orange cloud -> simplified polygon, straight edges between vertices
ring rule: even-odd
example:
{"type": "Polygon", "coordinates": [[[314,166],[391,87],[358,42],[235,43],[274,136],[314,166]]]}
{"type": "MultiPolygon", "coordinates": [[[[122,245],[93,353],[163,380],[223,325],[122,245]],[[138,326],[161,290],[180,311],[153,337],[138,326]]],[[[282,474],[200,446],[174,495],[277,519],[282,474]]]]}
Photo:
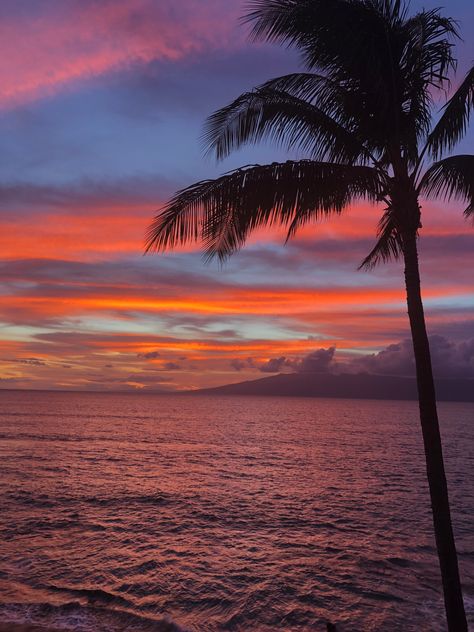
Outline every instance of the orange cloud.
{"type": "MultiPolygon", "coordinates": [[[[369,288],[341,287],[289,288],[285,289],[260,287],[247,288],[236,286],[211,285],[198,287],[193,292],[186,288],[155,287],[152,293],[122,283],[114,287],[110,284],[74,283],[64,283],[60,282],[42,286],[40,297],[33,291],[17,289],[14,294],[3,297],[0,310],[6,313],[23,311],[30,315],[30,319],[67,318],[82,316],[136,313],[161,315],[176,312],[220,316],[261,316],[292,317],[304,321],[309,316],[327,320],[327,314],[344,313],[347,322],[348,315],[356,319],[359,312],[365,316],[370,309],[377,311],[392,306],[403,312],[405,297],[403,289],[377,287],[369,288]]],[[[427,287],[424,292],[425,298],[436,299],[471,295],[471,287],[461,285],[447,285],[443,287],[427,287]]]]}
{"type": "MultiPolygon", "coordinates": [[[[307,225],[298,231],[298,238],[311,239],[318,238],[348,239],[375,238],[378,222],[382,215],[384,210],[383,204],[376,205],[364,204],[356,204],[345,210],[341,215],[334,215],[312,224],[307,225]]],[[[440,200],[436,201],[430,200],[423,202],[422,211],[422,218],[423,226],[420,232],[421,236],[432,236],[449,235],[468,232],[473,227],[464,219],[462,203],[445,203],[440,200]]]]}
{"type": "MultiPolygon", "coordinates": [[[[121,202],[117,199],[103,200],[65,201],[58,211],[47,210],[29,214],[27,220],[15,209],[6,207],[0,225],[0,250],[3,259],[18,258],[48,258],[75,259],[83,257],[100,259],[128,254],[142,254],[144,245],[145,231],[161,202],[152,203],[139,198],[121,202]]],[[[360,240],[374,240],[378,214],[372,209],[355,207],[342,216],[306,226],[298,234],[298,240],[302,243],[316,243],[327,240],[334,241],[336,251],[347,253],[348,243],[360,240]]],[[[463,218],[461,212],[434,205],[430,207],[429,219],[421,233],[422,237],[453,236],[472,233],[472,228],[463,218]]],[[[280,229],[258,230],[249,241],[249,245],[274,241],[283,245],[284,235],[280,229]]],[[[177,252],[199,251],[200,244],[189,244],[184,247],[175,248],[177,252]]],[[[360,247],[360,252],[354,253],[354,267],[366,252],[360,247]]]]}
{"type": "Polygon", "coordinates": [[[148,214],[142,211],[121,214],[119,208],[114,212],[100,212],[95,216],[90,213],[90,208],[87,214],[68,214],[66,210],[63,214],[47,214],[25,220],[21,219],[4,219],[0,226],[0,251],[3,259],[31,258],[38,259],[44,258],[73,259],[87,257],[88,260],[127,254],[140,254],[144,244],[144,228],[148,214]],[[26,222],[29,230],[24,230],[26,222]]]}

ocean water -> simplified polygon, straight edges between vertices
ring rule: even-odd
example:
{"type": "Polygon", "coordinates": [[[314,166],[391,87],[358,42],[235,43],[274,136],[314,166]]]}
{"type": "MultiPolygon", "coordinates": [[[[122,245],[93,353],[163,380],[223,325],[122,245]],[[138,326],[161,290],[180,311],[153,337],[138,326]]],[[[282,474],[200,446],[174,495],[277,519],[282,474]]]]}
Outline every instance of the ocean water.
{"type": "MultiPolygon", "coordinates": [[[[219,631],[324,630],[327,619],[337,624],[340,631],[444,631],[441,589],[433,538],[416,403],[317,399],[88,394],[1,391],[0,396],[0,622],[29,622],[77,632],[168,630],[219,631]]],[[[442,403],[440,411],[454,522],[469,619],[474,624],[474,404],[442,403]]]]}

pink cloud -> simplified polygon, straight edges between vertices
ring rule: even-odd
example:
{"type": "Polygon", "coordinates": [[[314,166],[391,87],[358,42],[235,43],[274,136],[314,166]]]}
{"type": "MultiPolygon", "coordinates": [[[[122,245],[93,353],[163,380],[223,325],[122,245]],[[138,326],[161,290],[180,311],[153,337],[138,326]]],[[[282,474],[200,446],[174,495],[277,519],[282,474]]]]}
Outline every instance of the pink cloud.
{"type": "Polygon", "coordinates": [[[217,0],[202,2],[195,0],[184,0],[178,4],[170,0],[120,0],[84,1],[64,0],[39,11],[20,12],[14,17],[4,18],[0,24],[0,35],[3,53],[0,60],[0,107],[8,107],[53,94],[76,82],[138,63],[145,63],[155,60],[178,60],[200,51],[225,47],[236,40],[230,33],[236,26],[235,6],[230,8],[217,0]]]}

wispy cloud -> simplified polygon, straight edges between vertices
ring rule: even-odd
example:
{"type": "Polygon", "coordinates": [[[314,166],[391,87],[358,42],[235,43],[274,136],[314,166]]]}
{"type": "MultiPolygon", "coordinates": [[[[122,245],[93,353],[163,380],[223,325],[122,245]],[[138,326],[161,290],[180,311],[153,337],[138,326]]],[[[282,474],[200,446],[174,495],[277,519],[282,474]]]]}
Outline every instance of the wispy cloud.
{"type": "MultiPolygon", "coordinates": [[[[248,45],[236,18],[246,10],[242,0],[119,0],[7,0],[0,4],[0,30],[4,55],[0,61],[0,149],[4,158],[0,170],[0,386],[111,389],[154,389],[194,387],[260,377],[265,369],[302,370],[304,366],[332,366],[355,354],[369,354],[366,362],[379,365],[389,357],[374,355],[408,335],[401,263],[390,264],[369,274],[356,268],[373,245],[380,209],[359,203],[342,215],[303,229],[296,240],[284,245],[284,230],[264,230],[250,237],[249,246],[221,268],[215,263],[205,266],[195,245],[165,255],[142,257],[144,233],[156,210],[180,187],[242,164],[288,158],[271,147],[246,148],[220,166],[201,159],[199,138],[204,117],[214,109],[267,78],[296,69],[295,56],[286,49],[248,45]]],[[[474,248],[474,234],[458,205],[424,202],[420,245],[424,294],[430,330],[457,345],[471,336],[474,313],[471,266],[466,263],[474,248]]]]}
{"type": "Polygon", "coordinates": [[[24,11],[15,11],[16,2],[8,0],[2,4],[2,19],[0,29],[3,55],[0,64],[0,106],[10,106],[50,95],[75,83],[105,74],[130,65],[147,63],[154,60],[177,60],[205,49],[226,47],[237,36],[229,37],[235,26],[236,6],[215,0],[200,2],[196,0],[184,0],[179,6],[171,0],[122,0],[118,3],[114,0],[64,0],[60,3],[49,0],[40,3],[28,2],[24,11]]]}

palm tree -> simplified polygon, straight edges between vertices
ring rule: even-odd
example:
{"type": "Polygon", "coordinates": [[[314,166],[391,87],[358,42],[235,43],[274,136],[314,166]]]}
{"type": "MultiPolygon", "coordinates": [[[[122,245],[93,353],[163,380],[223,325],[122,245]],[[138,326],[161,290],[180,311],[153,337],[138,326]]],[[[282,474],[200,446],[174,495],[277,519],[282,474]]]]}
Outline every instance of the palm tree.
{"type": "Polygon", "coordinates": [[[148,228],[147,251],[159,251],[190,242],[201,241],[207,256],[224,259],[242,247],[251,231],[262,226],[283,225],[291,238],[300,226],[340,212],[359,199],[383,204],[376,244],[360,266],[366,269],[391,259],[403,258],[408,309],[416,366],[420,415],[435,532],[449,632],[461,632],[467,629],[449,506],[430,355],[421,295],[417,245],[421,223],[420,197],[460,198],[467,201],[466,217],[474,216],[474,155],[441,156],[451,151],[465,132],[474,103],[474,67],[436,117],[436,100],[449,88],[449,74],[456,68],[452,42],[458,37],[455,23],[437,10],[424,10],[412,15],[402,0],[253,0],[243,22],[252,24],[252,38],[286,45],[299,51],[306,71],[272,79],[214,113],[207,121],[204,136],[206,148],[220,159],[245,144],[268,139],[292,151],[298,151],[308,159],[261,165],[245,166],[216,179],[198,182],[176,193],[148,228]]]}

